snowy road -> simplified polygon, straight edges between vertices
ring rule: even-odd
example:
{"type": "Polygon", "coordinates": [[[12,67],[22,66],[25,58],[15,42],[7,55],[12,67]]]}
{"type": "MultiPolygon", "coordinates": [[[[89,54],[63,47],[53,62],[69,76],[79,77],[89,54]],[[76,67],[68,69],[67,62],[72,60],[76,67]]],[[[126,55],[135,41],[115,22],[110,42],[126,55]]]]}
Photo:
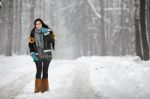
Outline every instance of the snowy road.
{"type": "Polygon", "coordinates": [[[33,94],[34,84],[34,80],[30,80],[32,81],[26,85],[24,89],[19,95],[14,98],[16,99],[52,99],[99,99],[101,98],[96,98],[93,90],[92,89],[89,79],[89,75],[88,66],[85,65],[79,62],[74,61],[70,60],[64,60],[59,61],[55,60],[51,63],[49,71],[50,90],[50,91],[43,94],[41,93],[33,94]]]}
{"type": "Polygon", "coordinates": [[[0,84],[0,99],[12,99],[10,98],[17,99],[150,99],[150,88],[149,84],[150,80],[150,61],[144,62],[140,61],[137,57],[83,57],[75,60],[53,60],[49,68],[49,75],[50,91],[45,93],[38,93],[34,94],[34,80],[35,68],[34,64],[31,60],[31,56],[15,56],[17,57],[9,58],[1,57],[0,64],[1,62],[0,72],[2,80],[0,84]],[[6,73],[8,70],[11,75],[6,73]],[[17,61],[21,59],[20,63],[17,61]]]}

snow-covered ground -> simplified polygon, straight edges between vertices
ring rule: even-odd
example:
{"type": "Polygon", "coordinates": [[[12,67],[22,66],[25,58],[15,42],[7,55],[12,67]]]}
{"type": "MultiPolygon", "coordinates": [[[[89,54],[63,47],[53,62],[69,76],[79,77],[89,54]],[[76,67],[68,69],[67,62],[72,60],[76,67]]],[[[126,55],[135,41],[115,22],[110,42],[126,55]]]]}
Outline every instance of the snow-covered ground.
{"type": "Polygon", "coordinates": [[[94,56],[90,57],[81,57],[75,60],[52,60],[49,69],[49,75],[50,91],[43,93],[34,93],[34,85],[35,73],[36,69],[31,57],[25,55],[23,56],[16,56],[10,57],[0,56],[0,99],[150,99],[150,88],[149,84],[150,80],[150,61],[142,61],[137,57],[126,56],[122,57],[113,57],[109,56],[103,57],[94,56]]]}

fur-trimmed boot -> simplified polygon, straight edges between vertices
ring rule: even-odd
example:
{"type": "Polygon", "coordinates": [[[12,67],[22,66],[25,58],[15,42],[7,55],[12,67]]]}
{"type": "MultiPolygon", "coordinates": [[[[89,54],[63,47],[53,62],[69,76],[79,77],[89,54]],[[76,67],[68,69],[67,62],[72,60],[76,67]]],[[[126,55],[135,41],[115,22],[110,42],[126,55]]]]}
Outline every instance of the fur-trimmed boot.
{"type": "Polygon", "coordinates": [[[40,79],[36,79],[35,82],[35,91],[34,92],[36,93],[41,92],[41,86],[42,80],[40,79]]]}
{"type": "Polygon", "coordinates": [[[49,91],[49,84],[48,79],[42,79],[42,91],[40,92],[44,93],[45,91],[49,91]]]}

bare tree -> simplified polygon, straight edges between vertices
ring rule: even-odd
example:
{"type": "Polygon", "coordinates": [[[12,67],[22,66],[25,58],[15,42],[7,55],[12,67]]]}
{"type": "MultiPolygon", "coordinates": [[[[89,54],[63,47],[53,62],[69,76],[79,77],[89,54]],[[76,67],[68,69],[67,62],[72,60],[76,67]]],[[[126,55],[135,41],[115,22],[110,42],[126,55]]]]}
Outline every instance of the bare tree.
{"type": "Polygon", "coordinates": [[[106,43],[105,36],[105,28],[104,15],[104,0],[100,0],[101,12],[101,48],[102,46],[101,51],[101,55],[104,56],[107,54],[106,44],[105,41],[106,43]]]}
{"type": "Polygon", "coordinates": [[[150,0],[147,0],[146,3],[146,19],[147,31],[148,35],[149,47],[150,45],[150,0]]]}
{"type": "Polygon", "coordinates": [[[12,42],[13,28],[13,4],[14,0],[10,0],[12,1],[8,1],[9,6],[9,10],[8,21],[8,28],[7,26],[8,30],[7,41],[6,45],[7,43],[6,48],[6,54],[5,52],[6,56],[12,56],[12,42]]]}
{"type": "Polygon", "coordinates": [[[149,49],[147,37],[146,30],[145,16],[145,4],[146,6],[145,0],[140,0],[140,19],[141,25],[140,23],[141,28],[141,32],[142,44],[143,54],[143,58],[144,60],[148,60],[149,58],[149,49]]]}
{"type": "Polygon", "coordinates": [[[140,9],[140,4],[139,0],[135,0],[135,47],[136,55],[138,56],[142,59],[143,59],[141,45],[141,41],[140,28],[140,15],[139,17],[140,9]]]}
{"type": "Polygon", "coordinates": [[[0,9],[2,7],[2,3],[1,0],[0,1],[0,9]]]}

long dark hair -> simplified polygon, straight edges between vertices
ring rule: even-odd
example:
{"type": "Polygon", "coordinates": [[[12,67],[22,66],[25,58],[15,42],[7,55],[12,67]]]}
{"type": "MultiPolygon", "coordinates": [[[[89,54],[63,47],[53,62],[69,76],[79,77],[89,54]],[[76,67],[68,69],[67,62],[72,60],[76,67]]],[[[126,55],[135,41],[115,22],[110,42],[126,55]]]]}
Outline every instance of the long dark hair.
{"type": "Polygon", "coordinates": [[[48,25],[45,24],[42,19],[38,18],[34,21],[34,29],[36,26],[36,22],[39,21],[41,22],[42,26],[42,27],[47,28],[49,28],[48,25]]]}

